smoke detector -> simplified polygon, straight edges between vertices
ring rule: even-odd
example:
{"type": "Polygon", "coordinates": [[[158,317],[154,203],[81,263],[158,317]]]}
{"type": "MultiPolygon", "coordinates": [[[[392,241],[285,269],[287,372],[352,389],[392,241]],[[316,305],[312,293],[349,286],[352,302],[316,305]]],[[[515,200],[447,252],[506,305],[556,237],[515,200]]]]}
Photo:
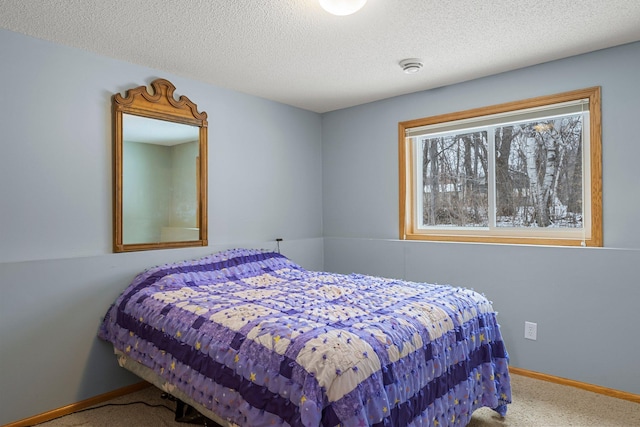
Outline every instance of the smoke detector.
{"type": "Polygon", "coordinates": [[[399,62],[399,64],[404,72],[408,74],[414,74],[418,72],[424,66],[420,59],[416,58],[409,58],[403,60],[399,62]]]}

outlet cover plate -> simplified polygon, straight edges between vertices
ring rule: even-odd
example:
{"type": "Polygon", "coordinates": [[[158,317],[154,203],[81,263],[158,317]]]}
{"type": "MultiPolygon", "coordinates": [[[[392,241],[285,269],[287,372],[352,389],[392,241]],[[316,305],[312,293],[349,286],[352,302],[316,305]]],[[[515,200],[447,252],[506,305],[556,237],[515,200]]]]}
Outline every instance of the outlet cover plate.
{"type": "Polygon", "coordinates": [[[537,340],[537,323],[536,323],[525,321],[525,328],[524,337],[527,339],[533,340],[537,340]]]}

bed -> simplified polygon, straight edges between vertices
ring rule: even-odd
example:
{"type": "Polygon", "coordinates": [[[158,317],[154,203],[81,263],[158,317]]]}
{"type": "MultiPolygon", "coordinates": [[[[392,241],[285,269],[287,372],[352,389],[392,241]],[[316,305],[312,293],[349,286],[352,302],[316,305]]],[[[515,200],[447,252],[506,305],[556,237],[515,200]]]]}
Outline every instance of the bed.
{"type": "Polygon", "coordinates": [[[491,303],[483,296],[469,289],[354,274],[346,275],[306,270],[278,252],[250,249],[230,249],[198,259],[154,267],[139,274],[108,309],[98,335],[113,345],[120,365],[194,407],[211,420],[226,426],[396,426],[466,426],[477,407],[490,407],[504,417],[511,399],[508,356],[491,303]]]}

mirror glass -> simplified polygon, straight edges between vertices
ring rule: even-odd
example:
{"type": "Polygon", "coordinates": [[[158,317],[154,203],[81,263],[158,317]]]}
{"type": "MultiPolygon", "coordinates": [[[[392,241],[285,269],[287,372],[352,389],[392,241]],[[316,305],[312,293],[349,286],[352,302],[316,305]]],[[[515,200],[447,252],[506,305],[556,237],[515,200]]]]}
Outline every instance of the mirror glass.
{"type": "Polygon", "coordinates": [[[198,207],[198,197],[199,127],[133,115],[123,114],[123,244],[167,242],[199,240],[198,207]]]}
{"type": "Polygon", "coordinates": [[[206,196],[207,134],[206,112],[198,113],[196,105],[183,95],[177,100],[172,96],[175,88],[169,81],[159,79],[152,82],[152,92],[143,86],[129,90],[123,98],[119,93],[113,96],[114,135],[114,251],[119,252],[207,245],[207,200],[206,196]]]}

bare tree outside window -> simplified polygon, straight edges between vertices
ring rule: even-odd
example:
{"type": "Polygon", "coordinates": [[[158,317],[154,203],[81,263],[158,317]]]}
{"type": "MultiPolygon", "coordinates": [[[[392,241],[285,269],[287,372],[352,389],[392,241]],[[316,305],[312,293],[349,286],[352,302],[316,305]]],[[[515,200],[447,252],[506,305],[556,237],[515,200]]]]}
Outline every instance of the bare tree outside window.
{"type": "Polygon", "coordinates": [[[423,154],[423,225],[455,226],[466,227],[486,227],[488,223],[488,201],[487,184],[488,168],[486,131],[424,139],[421,141],[423,154]]]}
{"type": "Polygon", "coordinates": [[[548,120],[529,122],[495,128],[496,160],[496,227],[558,227],[581,228],[583,224],[582,199],[582,115],[571,115],[548,120]]]}

